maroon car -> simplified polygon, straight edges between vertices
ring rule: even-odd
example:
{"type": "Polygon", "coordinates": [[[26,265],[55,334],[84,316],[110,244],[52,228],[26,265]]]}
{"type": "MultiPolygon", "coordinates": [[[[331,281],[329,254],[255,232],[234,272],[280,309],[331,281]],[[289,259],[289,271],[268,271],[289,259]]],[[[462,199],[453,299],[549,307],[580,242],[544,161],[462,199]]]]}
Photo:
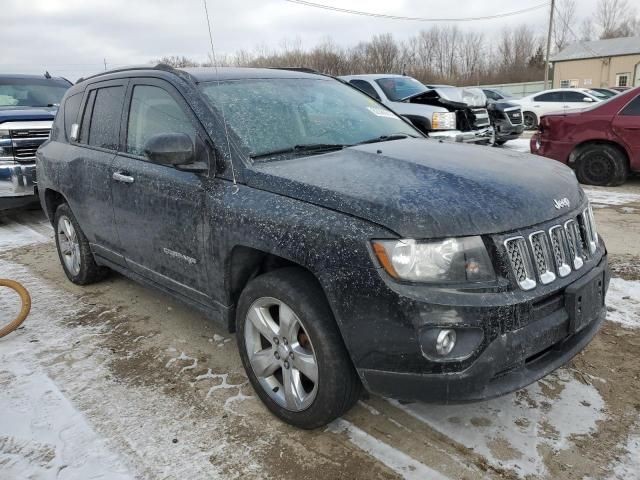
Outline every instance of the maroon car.
{"type": "Polygon", "coordinates": [[[569,110],[542,116],[539,125],[539,130],[531,139],[530,145],[532,153],[554,159],[573,167],[580,183],[604,186],[613,186],[623,184],[631,172],[640,172],[640,86],[583,110],[569,110]]]}

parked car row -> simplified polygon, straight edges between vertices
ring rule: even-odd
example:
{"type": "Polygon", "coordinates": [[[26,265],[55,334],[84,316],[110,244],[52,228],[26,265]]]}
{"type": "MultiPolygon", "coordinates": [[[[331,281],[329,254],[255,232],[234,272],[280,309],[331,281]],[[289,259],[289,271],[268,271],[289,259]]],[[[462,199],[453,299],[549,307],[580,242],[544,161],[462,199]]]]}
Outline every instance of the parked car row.
{"type": "Polygon", "coordinates": [[[557,160],[574,168],[579,181],[586,184],[605,186],[613,186],[623,184],[631,173],[640,172],[640,87],[615,95],[604,101],[592,102],[588,108],[573,110],[568,109],[544,115],[540,118],[538,131],[531,139],[531,152],[557,160]]]}

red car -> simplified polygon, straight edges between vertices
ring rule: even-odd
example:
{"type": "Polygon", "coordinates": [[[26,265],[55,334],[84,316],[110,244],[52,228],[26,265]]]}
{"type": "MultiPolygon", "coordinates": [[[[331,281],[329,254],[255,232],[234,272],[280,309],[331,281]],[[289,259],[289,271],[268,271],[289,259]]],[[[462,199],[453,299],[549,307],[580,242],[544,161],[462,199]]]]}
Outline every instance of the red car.
{"type": "Polygon", "coordinates": [[[640,172],[640,86],[611,98],[586,109],[561,112],[543,115],[539,123],[539,131],[531,138],[530,147],[532,153],[555,159],[573,168],[580,183],[604,186],[615,186],[624,183],[630,172],[640,172]]]}

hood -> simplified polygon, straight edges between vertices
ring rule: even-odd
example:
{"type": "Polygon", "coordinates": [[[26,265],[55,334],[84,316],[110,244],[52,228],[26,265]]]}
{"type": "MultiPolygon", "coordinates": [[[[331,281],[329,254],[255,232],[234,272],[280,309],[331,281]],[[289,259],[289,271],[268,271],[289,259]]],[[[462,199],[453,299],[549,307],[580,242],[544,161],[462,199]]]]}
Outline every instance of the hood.
{"type": "Polygon", "coordinates": [[[347,148],[337,152],[301,158],[255,164],[247,173],[246,180],[250,186],[315,204],[361,218],[386,227],[403,237],[430,238],[498,233],[530,226],[566,214],[568,209],[556,210],[553,199],[568,199],[573,210],[585,198],[572,171],[559,162],[534,155],[463,144],[442,143],[427,139],[406,139],[347,148]]]}
{"type": "Polygon", "coordinates": [[[36,107],[13,106],[15,107],[0,107],[0,123],[15,121],[35,121],[46,120],[53,121],[57,110],[57,108],[53,107],[52,108],[42,107],[44,108],[36,107]]]}
{"type": "Polygon", "coordinates": [[[490,110],[496,110],[503,111],[507,109],[514,108],[514,107],[521,108],[519,104],[516,103],[511,100],[508,101],[503,99],[498,101],[489,101],[487,108],[490,110]]]}

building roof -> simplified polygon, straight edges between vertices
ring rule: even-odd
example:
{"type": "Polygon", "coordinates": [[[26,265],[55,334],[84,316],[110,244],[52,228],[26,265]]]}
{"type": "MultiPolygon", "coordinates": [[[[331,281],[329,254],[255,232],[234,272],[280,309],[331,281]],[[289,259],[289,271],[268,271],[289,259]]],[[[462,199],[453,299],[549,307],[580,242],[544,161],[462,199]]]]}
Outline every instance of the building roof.
{"type": "Polygon", "coordinates": [[[550,61],[556,62],[583,59],[607,57],[634,54],[640,54],[640,35],[633,37],[625,37],[602,40],[577,42],[568,46],[561,51],[550,57],[550,61]]]}

